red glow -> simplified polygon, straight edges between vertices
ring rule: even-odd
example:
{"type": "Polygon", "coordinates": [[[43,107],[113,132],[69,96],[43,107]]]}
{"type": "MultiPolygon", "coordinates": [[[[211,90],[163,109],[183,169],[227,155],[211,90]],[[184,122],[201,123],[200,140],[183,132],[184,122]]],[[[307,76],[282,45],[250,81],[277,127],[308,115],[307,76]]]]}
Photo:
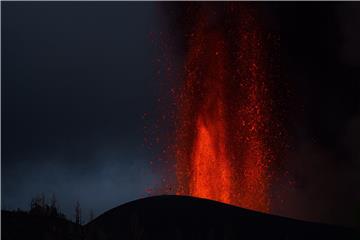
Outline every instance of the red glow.
{"type": "Polygon", "coordinates": [[[183,86],[178,97],[178,106],[176,140],[176,156],[177,164],[176,169],[178,185],[177,194],[206,198],[265,212],[269,211],[269,195],[268,191],[270,182],[269,165],[272,159],[271,148],[267,146],[266,140],[269,134],[269,123],[271,110],[264,64],[264,49],[262,36],[255,18],[250,13],[232,6],[226,8],[220,18],[218,12],[210,8],[202,8],[195,26],[189,38],[189,44],[185,66],[185,76],[183,86]],[[225,26],[221,23],[226,18],[233,22],[225,26]]]}

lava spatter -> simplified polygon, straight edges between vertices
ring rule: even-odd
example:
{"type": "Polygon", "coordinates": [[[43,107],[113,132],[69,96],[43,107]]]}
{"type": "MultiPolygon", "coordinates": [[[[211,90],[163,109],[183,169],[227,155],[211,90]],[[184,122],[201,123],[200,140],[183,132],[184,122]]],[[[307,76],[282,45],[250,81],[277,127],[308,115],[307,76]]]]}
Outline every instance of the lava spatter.
{"type": "Polygon", "coordinates": [[[175,148],[177,183],[177,194],[193,196],[210,199],[265,212],[269,212],[269,186],[270,182],[269,165],[272,159],[272,150],[266,141],[269,133],[271,113],[270,104],[270,97],[266,75],[265,67],[263,38],[254,15],[238,8],[230,6],[221,13],[211,8],[202,8],[189,38],[183,85],[177,97],[176,138],[175,148]],[[224,24],[230,17],[231,24],[224,24]],[[230,14],[224,14],[228,10],[230,14]]]}

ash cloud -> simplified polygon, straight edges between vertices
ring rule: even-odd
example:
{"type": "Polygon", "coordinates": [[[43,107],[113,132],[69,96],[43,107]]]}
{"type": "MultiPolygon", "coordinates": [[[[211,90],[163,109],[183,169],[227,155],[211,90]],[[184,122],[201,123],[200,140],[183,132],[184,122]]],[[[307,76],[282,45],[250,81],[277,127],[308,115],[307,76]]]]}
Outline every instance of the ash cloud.
{"type": "Polygon", "coordinates": [[[360,147],[358,139],[360,135],[360,100],[359,96],[360,86],[360,67],[359,62],[360,48],[357,43],[359,38],[360,9],[357,3],[339,4],[319,4],[309,5],[304,3],[278,7],[280,26],[282,63],[285,63],[282,81],[290,81],[292,100],[292,109],[288,116],[293,122],[287,130],[292,137],[291,149],[285,159],[284,163],[294,181],[294,185],[289,186],[285,181],[286,190],[277,194],[282,195],[283,203],[277,203],[275,209],[280,214],[311,220],[351,226],[360,226],[360,194],[358,190],[360,185],[360,147]]]}

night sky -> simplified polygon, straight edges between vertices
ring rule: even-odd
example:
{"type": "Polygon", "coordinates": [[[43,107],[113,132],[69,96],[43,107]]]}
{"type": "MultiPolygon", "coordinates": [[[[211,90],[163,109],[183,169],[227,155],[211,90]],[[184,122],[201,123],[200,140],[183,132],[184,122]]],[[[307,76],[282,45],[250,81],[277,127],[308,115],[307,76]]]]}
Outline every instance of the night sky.
{"type": "Polygon", "coordinates": [[[153,111],[157,97],[157,78],[155,64],[157,46],[151,42],[150,33],[161,31],[156,4],[138,3],[111,3],[107,4],[85,3],[2,3],[2,137],[2,206],[10,209],[19,208],[28,209],[32,197],[39,193],[43,193],[47,196],[55,192],[62,210],[72,219],[76,200],[80,201],[86,218],[86,210],[93,208],[96,215],[119,204],[147,195],[145,189],[153,184],[157,178],[148,167],[149,154],[143,146],[143,113],[153,111]]]}
{"type": "MultiPolygon", "coordinates": [[[[28,209],[31,198],[40,192],[48,196],[55,192],[64,213],[73,219],[75,202],[79,200],[84,210],[84,219],[91,208],[96,215],[120,204],[146,195],[146,189],[157,185],[161,176],[148,165],[154,153],[144,146],[144,126],[148,124],[143,118],[144,113],[155,113],[164,80],[158,74],[159,66],[156,61],[161,55],[157,36],[164,31],[172,38],[174,66],[179,69],[186,49],[181,22],[186,15],[184,4],[139,2],[77,3],[72,2],[44,3],[2,2],[2,198],[2,209],[28,209]]],[[[256,3],[266,22],[266,27],[280,38],[278,52],[280,67],[279,83],[286,87],[286,92],[279,92],[284,102],[281,112],[285,113],[284,123],[289,137],[289,149],[282,161],[282,169],[286,169],[295,183],[289,187],[286,180],[274,188],[274,195],[278,195],[285,201],[273,203],[274,213],[310,220],[349,225],[360,225],[360,3],[256,3]]]]}

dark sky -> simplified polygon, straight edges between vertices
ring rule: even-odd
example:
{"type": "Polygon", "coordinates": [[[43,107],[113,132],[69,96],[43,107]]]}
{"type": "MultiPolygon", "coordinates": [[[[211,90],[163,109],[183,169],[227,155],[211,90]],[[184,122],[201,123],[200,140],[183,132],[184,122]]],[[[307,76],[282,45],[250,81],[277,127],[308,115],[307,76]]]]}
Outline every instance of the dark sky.
{"type": "Polygon", "coordinates": [[[42,191],[47,197],[53,192],[58,196],[62,209],[68,216],[72,218],[75,201],[79,200],[84,209],[94,208],[95,213],[100,213],[119,204],[145,195],[146,188],[153,185],[156,178],[148,165],[149,154],[142,145],[144,136],[142,113],[154,111],[158,84],[156,72],[155,60],[158,56],[156,44],[151,41],[151,32],[161,31],[156,4],[146,3],[18,3],[2,3],[2,175],[2,205],[7,208],[28,208],[31,198],[42,191]]]}
{"type": "MultiPolygon", "coordinates": [[[[93,208],[96,214],[127,201],[143,196],[147,187],[153,187],[160,177],[148,165],[153,153],[143,147],[144,125],[143,114],[154,112],[156,108],[161,86],[157,73],[158,67],[155,62],[159,55],[158,47],[150,35],[166,31],[179,43],[173,57],[181,62],[184,50],[181,22],[185,14],[182,4],[168,3],[85,3],[20,3],[2,3],[2,208],[28,208],[31,197],[41,192],[47,194],[56,193],[64,212],[72,219],[75,201],[79,200],[85,210],[93,208]]],[[[290,187],[275,187],[273,195],[280,195],[284,202],[273,205],[275,213],[311,220],[360,226],[360,3],[255,3],[263,11],[267,29],[280,36],[279,57],[281,73],[278,81],[287,85],[288,94],[278,93],[284,96],[284,109],[290,149],[283,161],[284,167],[295,181],[295,185],[290,187]]]]}
{"type": "Polygon", "coordinates": [[[360,226],[360,93],[360,18],[360,3],[289,3],[273,6],[271,13],[276,15],[275,26],[280,36],[281,81],[290,83],[288,88],[290,92],[286,110],[288,123],[287,128],[290,138],[290,151],[284,162],[295,181],[295,185],[283,197],[285,204],[279,208],[279,213],[286,212],[290,216],[319,221],[360,226]]]}

